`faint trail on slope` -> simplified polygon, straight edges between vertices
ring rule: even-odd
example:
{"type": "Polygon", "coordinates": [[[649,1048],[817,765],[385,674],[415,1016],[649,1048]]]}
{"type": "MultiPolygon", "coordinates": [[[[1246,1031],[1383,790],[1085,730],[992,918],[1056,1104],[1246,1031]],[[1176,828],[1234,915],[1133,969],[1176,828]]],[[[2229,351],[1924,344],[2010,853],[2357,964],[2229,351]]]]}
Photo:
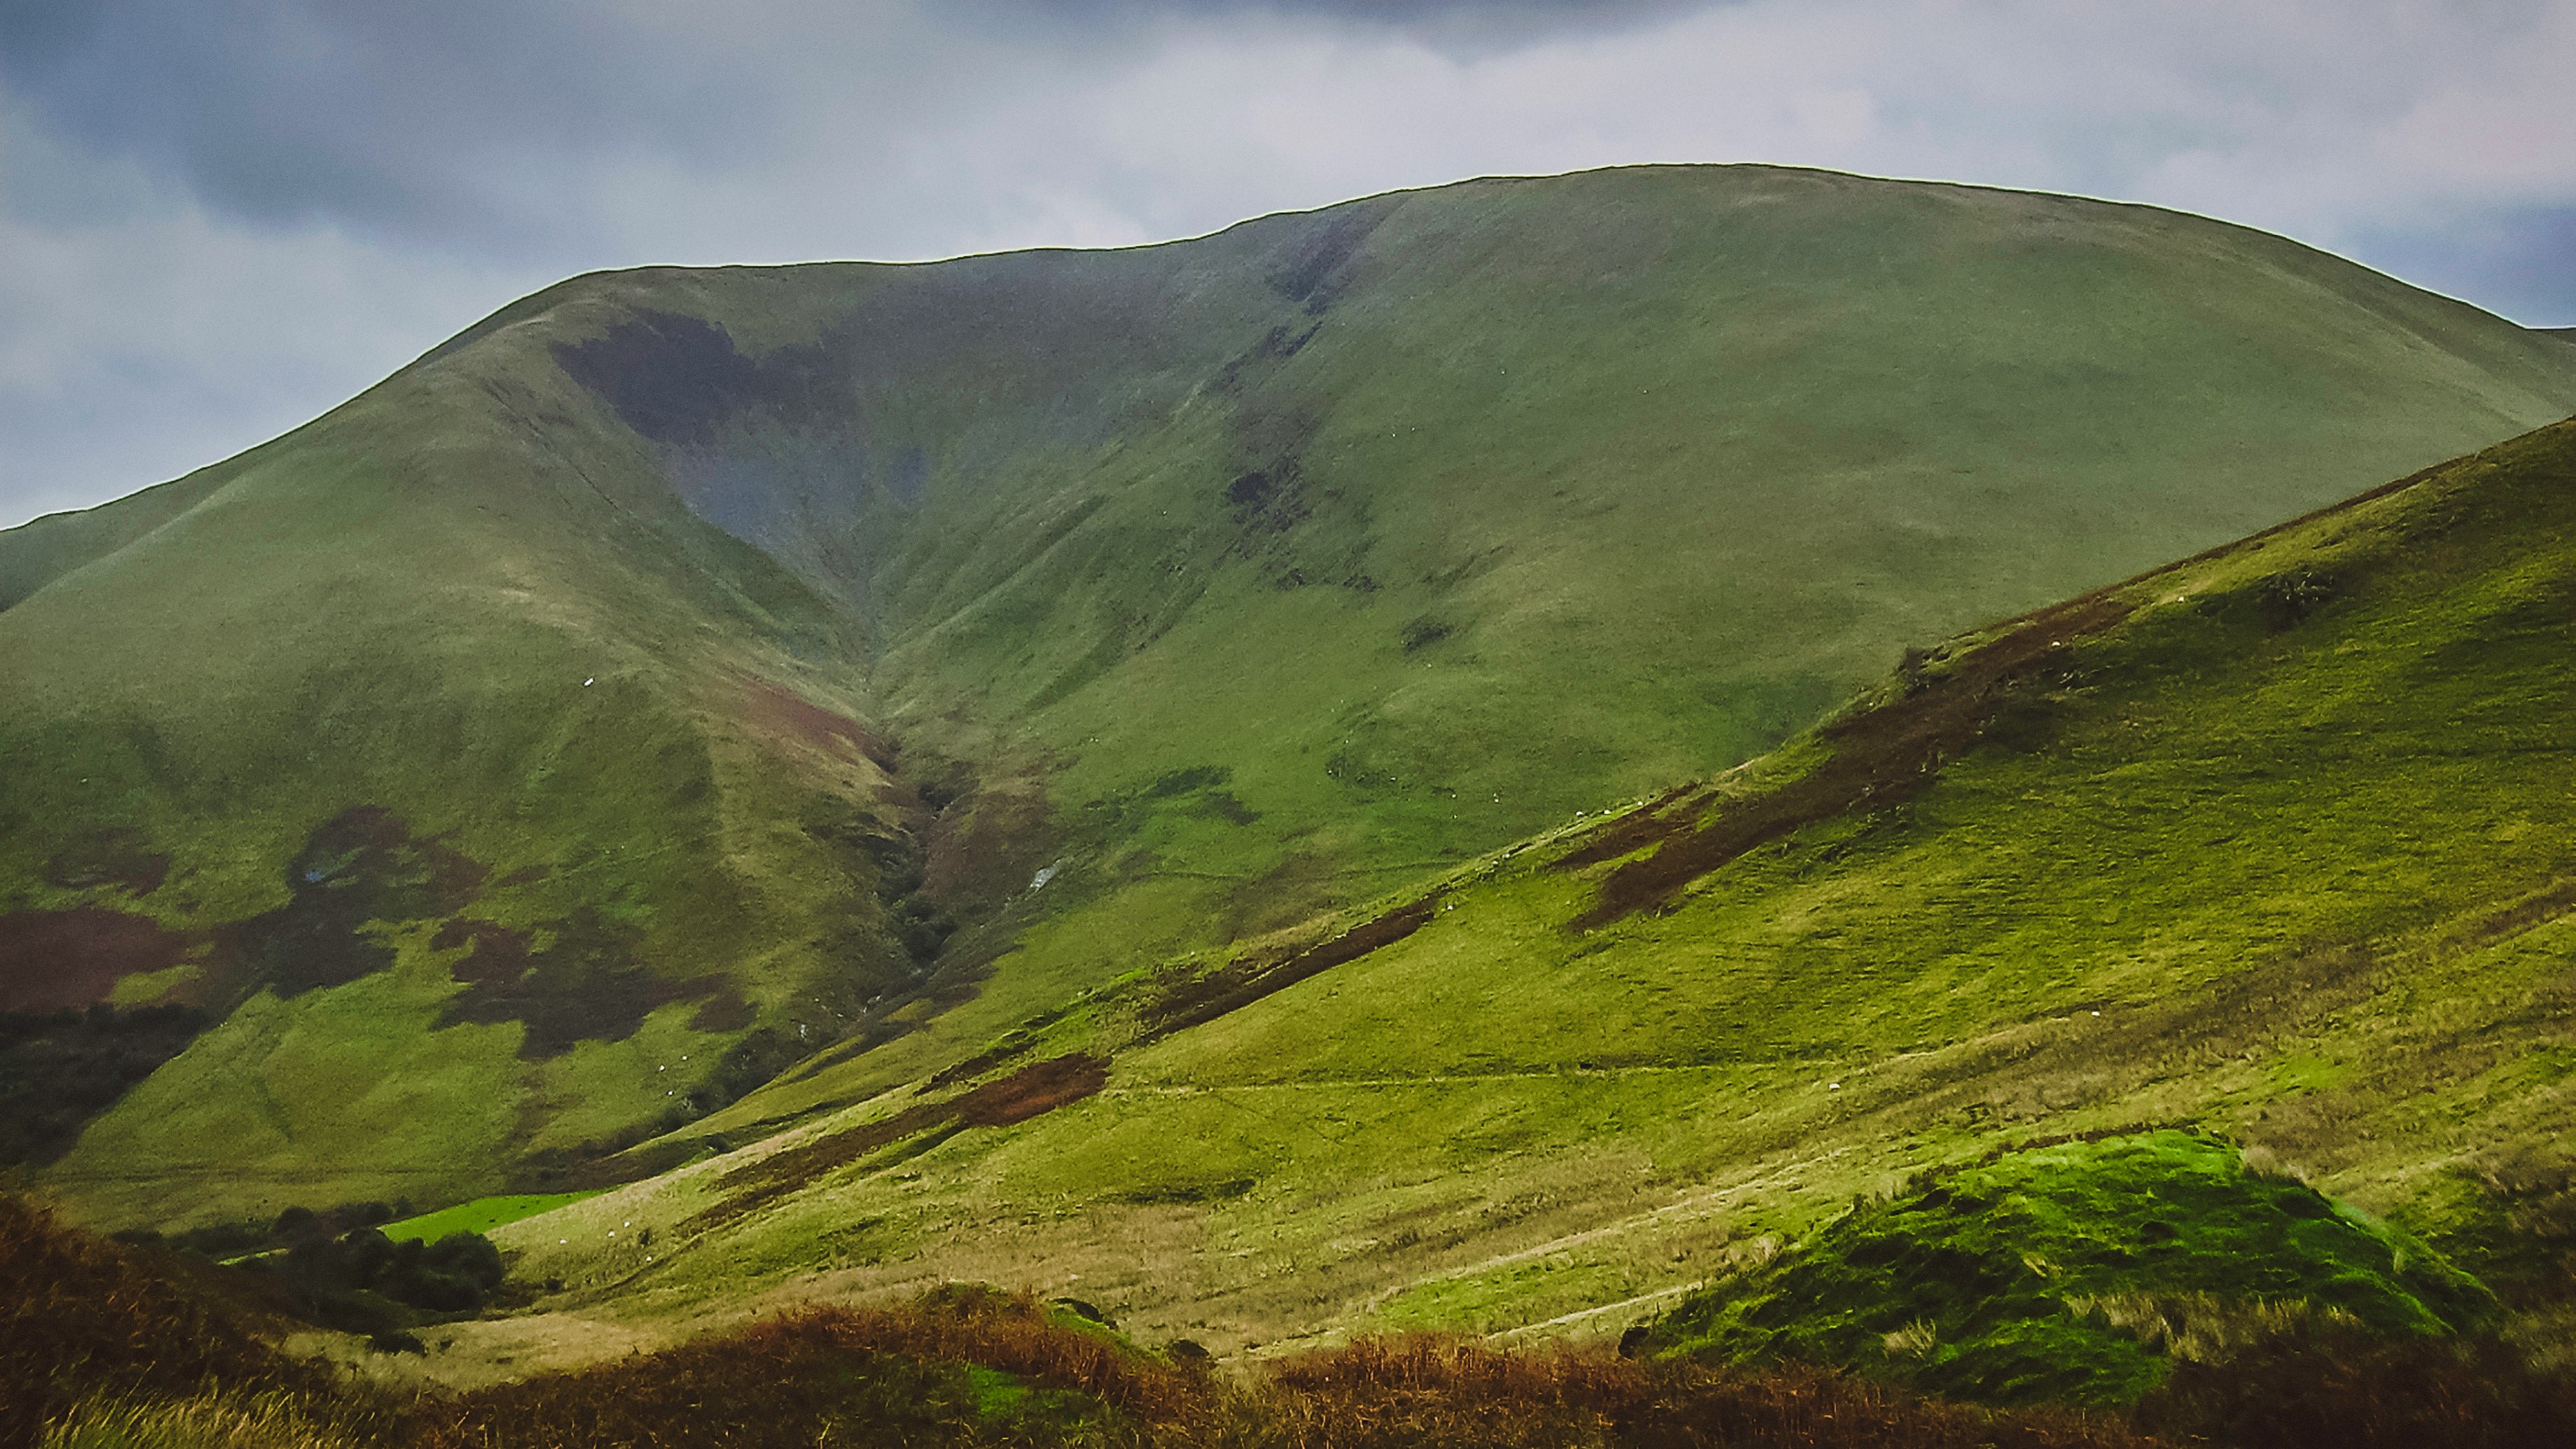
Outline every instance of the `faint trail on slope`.
{"type": "Polygon", "coordinates": [[[1527,1324],[1484,1335],[1487,1342],[1498,1342],[1612,1313],[1640,1304],[1688,1293],[1706,1286],[1707,1280],[1694,1280],[1611,1303],[1581,1310],[1537,1323],[1527,1324]]]}

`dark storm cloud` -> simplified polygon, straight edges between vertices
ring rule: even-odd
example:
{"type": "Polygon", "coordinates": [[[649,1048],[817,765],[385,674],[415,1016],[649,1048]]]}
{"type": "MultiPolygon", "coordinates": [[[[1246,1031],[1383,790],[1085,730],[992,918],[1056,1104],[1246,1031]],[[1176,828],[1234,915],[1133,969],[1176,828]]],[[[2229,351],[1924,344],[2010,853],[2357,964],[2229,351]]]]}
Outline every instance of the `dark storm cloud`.
{"type": "Polygon", "coordinates": [[[204,199],[242,216],[273,222],[325,216],[415,233],[523,229],[542,222],[542,199],[507,193],[544,190],[528,173],[628,150],[708,158],[755,141],[772,120],[762,97],[614,9],[492,0],[448,0],[420,5],[341,0],[26,0],[0,10],[0,85],[68,136],[184,178],[204,199]]]}
{"type": "Polygon", "coordinates": [[[1240,217],[1479,174],[1547,172],[1629,162],[1755,160],[2123,197],[2223,216],[2320,244],[2539,326],[2576,322],[2576,0],[1720,0],[586,0],[0,0],[0,527],[46,508],[85,505],[220,457],[315,415],[499,304],[574,271],[643,263],[923,257],[1031,245],[1117,245],[1208,231],[1240,217]]]}
{"type": "MultiPolygon", "coordinates": [[[[772,152],[831,68],[853,65],[861,84],[886,84],[869,54],[950,31],[986,45],[1041,44],[1084,52],[1131,50],[1158,25],[1271,17],[1353,26],[1481,53],[1568,33],[1601,32],[1700,7],[1710,0],[978,0],[746,5],[722,31],[650,3],[586,4],[568,0],[444,0],[428,5],[368,0],[23,0],[0,10],[0,84],[66,134],[182,178],[208,203],[266,223],[328,217],[388,231],[523,247],[581,236],[578,193],[621,155],[712,169],[772,152]]],[[[972,66],[953,83],[979,84],[972,66]]]]}

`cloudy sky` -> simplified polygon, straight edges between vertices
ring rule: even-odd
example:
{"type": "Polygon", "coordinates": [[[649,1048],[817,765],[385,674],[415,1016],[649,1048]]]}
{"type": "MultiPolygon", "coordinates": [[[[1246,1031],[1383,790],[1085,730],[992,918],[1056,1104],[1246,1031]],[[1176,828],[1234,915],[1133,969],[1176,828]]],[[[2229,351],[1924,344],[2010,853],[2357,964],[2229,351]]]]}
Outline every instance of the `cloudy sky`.
{"type": "Polygon", "coordinates": [[[1590,0],[438,0],[0,0],[0,525],[110,498],[240,450],[322,411],[508,299],[575,271],[643,263],[923,258],[1026,245],[1114,245],[1204,232],[1249,215],[1479,174],[1548,172],[1635,161],[1771,161],[2149,200],[2279,230],[2536,325],[2576,325],[2576,0],[1590,0]]]}

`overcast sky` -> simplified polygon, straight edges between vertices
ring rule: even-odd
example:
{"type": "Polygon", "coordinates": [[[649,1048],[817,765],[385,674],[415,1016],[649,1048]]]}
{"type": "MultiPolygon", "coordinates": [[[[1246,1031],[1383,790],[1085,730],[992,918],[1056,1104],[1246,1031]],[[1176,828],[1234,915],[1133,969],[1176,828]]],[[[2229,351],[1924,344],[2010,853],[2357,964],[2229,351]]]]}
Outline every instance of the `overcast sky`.
{"type": "Polygon", "coordinates": [[[0,525],[117,496],[240,450],[323,411],[508,299],[575,271],[645,263],[925,258],[1024,245],[1115,245],[1205,232],[1246,216],[1480,174],[1539,173],[1639,161],[1769,161],[2147,200],[2254,224],[2330,248],[2535,326],[2576,323],[2576,0],[2152,0],[1592,0],[506,0],[0,0],[0,525]]]}

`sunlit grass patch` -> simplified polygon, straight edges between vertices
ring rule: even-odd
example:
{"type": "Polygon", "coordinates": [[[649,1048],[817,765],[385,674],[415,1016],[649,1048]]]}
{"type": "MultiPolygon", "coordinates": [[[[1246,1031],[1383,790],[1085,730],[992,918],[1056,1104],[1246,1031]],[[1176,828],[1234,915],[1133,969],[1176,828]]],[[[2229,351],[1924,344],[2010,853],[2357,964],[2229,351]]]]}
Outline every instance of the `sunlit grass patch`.
{"type": "Polygon", "coordinates": [[[429,1243],[458,1232],[487,1233],[496,1228],[598,1195],[597,1190],[547,1194],[523,1194],[490,1196],[384,1225],[384,1236],[397,1241],[416,1239],[429,1243]]]}

